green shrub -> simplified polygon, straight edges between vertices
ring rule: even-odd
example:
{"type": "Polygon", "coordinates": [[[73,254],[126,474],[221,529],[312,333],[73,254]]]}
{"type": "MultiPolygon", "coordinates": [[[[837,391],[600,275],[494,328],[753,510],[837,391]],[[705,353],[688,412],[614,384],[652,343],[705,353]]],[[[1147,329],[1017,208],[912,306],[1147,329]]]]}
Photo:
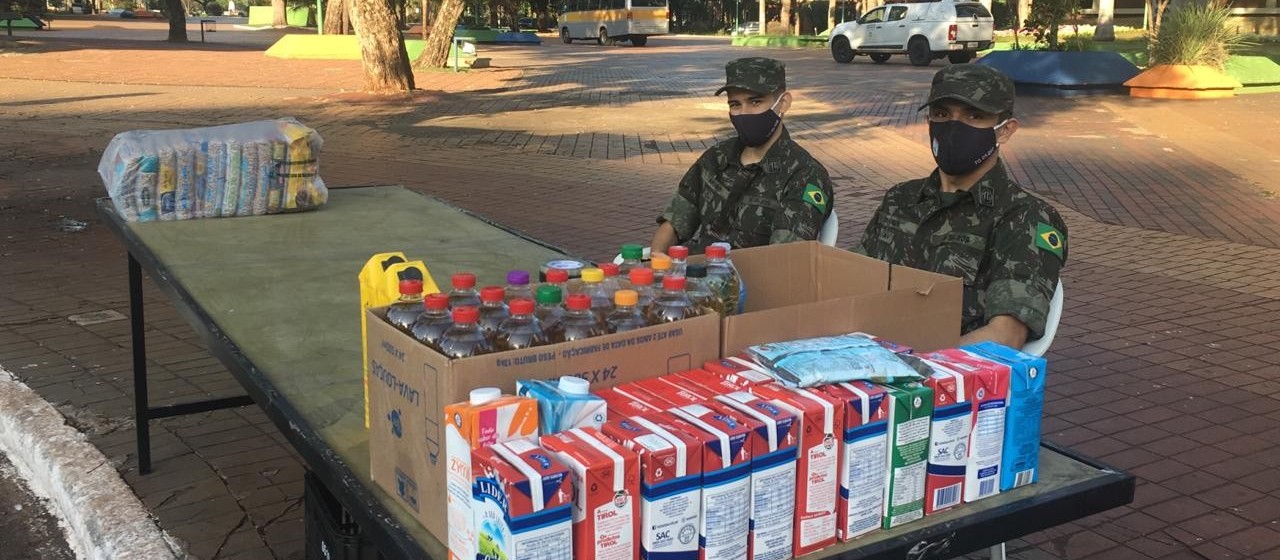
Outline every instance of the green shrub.
{"type": "Polygon", "coordinates": [[[1234,27],[1228,25],[1231,14],[1230,8],[1214,0],[1190,0],[1166,12],[1151,46],[1151,60],[1153,64],[1204,65],[1223,70],[1232,50],[1247,45],[1244,36],[1234,27]]]}
{"type": "Polygon", "coordinates": [[[216,2],[210,2],[205,5],[205,11],[207,15],[214,16],[220,16],[224,13],[224,9],[222,5],[216,2]]]}

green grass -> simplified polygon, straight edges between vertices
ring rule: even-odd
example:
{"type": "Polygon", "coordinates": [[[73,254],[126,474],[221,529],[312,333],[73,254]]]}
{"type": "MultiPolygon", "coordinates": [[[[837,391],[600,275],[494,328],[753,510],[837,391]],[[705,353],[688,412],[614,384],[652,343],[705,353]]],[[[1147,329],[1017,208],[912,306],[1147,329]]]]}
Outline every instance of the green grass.
{"type": "Polygon", "coordinates": [[[785,36],[754,35],[748,36],[733,37],[732,46],[763,47],[815,48],[825,48],[827,38],[820,36],[785,36]]]}

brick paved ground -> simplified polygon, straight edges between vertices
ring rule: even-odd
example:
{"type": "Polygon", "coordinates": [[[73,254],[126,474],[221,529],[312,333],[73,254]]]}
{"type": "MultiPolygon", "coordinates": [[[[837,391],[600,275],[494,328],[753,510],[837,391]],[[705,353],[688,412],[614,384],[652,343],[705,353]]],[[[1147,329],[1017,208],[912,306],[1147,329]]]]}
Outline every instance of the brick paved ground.
{"type": "MultiPolygon", "coordinates": [[[[168,530],[201,558],[299,558],[301,554],[301,466],[280,435],[256,409],[224,411],[154,423],[157,474],[140,478],[133,457],[127,321],[77,327],[67,315],[109,309],[127,313],[123,249],[97,221],[89,200],[103,192],[94,170],[101,149],[116,131],[144,127],[190,126],[291,114],[318,128],[327,140],[323,172],[330,185],[404,183],[588,256],[609,257],[623,241],[647,240],[654,216],[691,160],[727,131],[721,101],[710,97],[721,62],[746,53],[709,39],[666,38],[643,50],[549,43],[537,48],[482,47],[498,67],[493,71],[419,76],[429,90],[408,98],[372,98],[340,92],[359,83],[348,63],[283,64],[234,42],[219,48],[166,50],[153,43],[123,43],[102,30],[77,32],[69,21],[60,37],[28,32],[21,48],[0,58],[0,75],[24,77],[0,87],[0,360],[63,410],[100,446],[168,530]],[[122,57],[146,57],[146,68],[132,74],[101,68],[122,57]],[[63,216],[90,222],[84,233],[60,231],[63,216]]],[[[1141,477],[1135,504],[1013,543],[1018,558],[1280,558],[1280,453],[1272,445],[1280,420],[1280,275],[1277,118],[1269,108],[1280,96],[1272,94],[1203,103],[1030,99],[1018,102],[1024,125],[1006,154],[1014,176],[1054,202],[1071,225],[1072,259],[1064,275],[1068,304],[1051,359],[1045,438],[1129,470],[1141,477]]],[[[836,182],[842,246],[851,246],[887,185],[929,171],[923,127],[914,111],[931,72],[904,64],[835,66],[823,51],[764,51],[787,60],[798,103],[788,122],[796,137],[827,165],[836,182]]],[[[154,289],[147,313],[155,401],[237,393],[237,386],[154,289]]]]}

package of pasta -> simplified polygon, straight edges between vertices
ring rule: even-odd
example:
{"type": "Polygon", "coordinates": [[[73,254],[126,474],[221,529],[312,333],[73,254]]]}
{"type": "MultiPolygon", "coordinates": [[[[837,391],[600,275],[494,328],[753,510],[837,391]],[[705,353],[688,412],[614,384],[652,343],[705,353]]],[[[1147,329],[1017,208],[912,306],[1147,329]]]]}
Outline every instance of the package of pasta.
{"type": "Polygon", "coordinates": [[[116,209],[123,218],[129,221],[178,220],[297,212],[316,208],[328,201],[327,189],[319,174],[319,158],[323,140],[317,132],[291,117],[220,126],[188,129],[130,131],[116,135],[104,151],[98,170],[116,209]]]}

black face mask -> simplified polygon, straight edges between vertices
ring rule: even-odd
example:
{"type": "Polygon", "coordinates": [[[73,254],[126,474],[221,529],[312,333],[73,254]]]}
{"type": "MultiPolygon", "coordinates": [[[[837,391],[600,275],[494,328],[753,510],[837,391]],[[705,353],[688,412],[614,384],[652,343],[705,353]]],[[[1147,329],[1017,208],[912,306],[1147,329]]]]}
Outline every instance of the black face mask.
{"type": "Polygon", "coordinates": [[[747,147],[758,147],[764,145],[774,133],[781,122],[782,117],[773,110],[781,100],[781,96],[768,111],[756,114],[748,114],[730,115],[731,122],[738,133],[740,139],[747,147]]]}
{"type": "Polygon", "coordinates": [[[992,128],[977,128],[959,121],[929,122],[929,130],[933,155],[940,170],[946,174],[956,176],[966,175],[974,171],[995,154],[997,147],[997,139],[996,130],[1006,123],[1001,123],[992,128]]]}

